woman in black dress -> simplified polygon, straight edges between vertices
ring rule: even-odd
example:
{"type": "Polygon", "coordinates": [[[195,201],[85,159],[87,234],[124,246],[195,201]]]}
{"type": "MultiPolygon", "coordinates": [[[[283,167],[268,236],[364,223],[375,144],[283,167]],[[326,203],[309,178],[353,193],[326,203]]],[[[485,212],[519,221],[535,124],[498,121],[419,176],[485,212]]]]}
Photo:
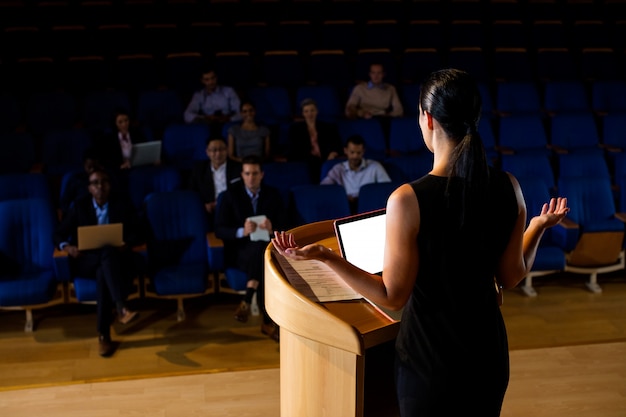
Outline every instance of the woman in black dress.
{"type": "Polygon", "coordinates": [[[419,106],[419,123],[426,145],[434,154],[434,164],[429,174],[394,191],[388,201],[383,275],[372,275],[351,265],[338,254],[318,244],[298,247],[291,233],[276,233],[273,242],[279,252],[293,259],[318,259],[333,269],[354,289],[373,302],[394,310],[404,308],[396,345],[396,388],[401,416],[455,416],[460,415],[499,416],[509,377],[509,361],[506,331],[498,301],[498,287],[511,288],[518,284],[532,267],[537,248],[545,229],[557,224],[568,214],[567,199],[558,197],[544,204],[540,215],[532,218],[526,229],[526,208],[519,184],[512,175],[489,166],[477,127],[481,111],[481,97],[475,82],[465,71],[446,69],[433,73],[422,85],[419,106]]]}

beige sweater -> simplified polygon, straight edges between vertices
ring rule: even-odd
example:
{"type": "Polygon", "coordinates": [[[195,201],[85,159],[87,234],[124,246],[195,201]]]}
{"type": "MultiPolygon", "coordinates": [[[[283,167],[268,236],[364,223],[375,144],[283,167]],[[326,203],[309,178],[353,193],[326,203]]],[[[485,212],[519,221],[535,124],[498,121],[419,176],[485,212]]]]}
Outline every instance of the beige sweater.
{"type": "Polygon", "coordinates": [[[366,112],[370,112],[374,116],[386,115],[394,117],[398,117],[403,115],[403,108],[396,90],[394,86],[384,83],[380,87],[372,86],[366,81],[355,86],[346,104],[346,113],[349,117],[351,112],[355,108],[358,117],[363,117],[366,112]]]}

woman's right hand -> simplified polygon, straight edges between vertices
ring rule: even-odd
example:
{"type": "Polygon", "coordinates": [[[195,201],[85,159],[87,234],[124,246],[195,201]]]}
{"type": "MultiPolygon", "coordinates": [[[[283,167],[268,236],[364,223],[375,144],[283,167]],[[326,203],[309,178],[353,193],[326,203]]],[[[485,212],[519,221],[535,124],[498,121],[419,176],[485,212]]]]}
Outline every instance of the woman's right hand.
{"type": "Polygon", "coordinates": [[[557,198],[552,198],[549,203],[545,203],[542,208],[541,213],[537,216],[530,220],[532,221],[538,221],[543,228],[550,228],[560,223],[570,210],[567,206],[567,198],[563,197],[559,197],[557,198]]]}
{"type": "Polygon", "coordinates": [[[300,248],[296,243],[293,234],[285,232],[281,232],[275,231],[272,241],[273,245],[281,255],[294,260],[301,260],[314,259],[322,261],[332,252],[332,250],[321,245],[317,244],[310,244],[300,248]]]}

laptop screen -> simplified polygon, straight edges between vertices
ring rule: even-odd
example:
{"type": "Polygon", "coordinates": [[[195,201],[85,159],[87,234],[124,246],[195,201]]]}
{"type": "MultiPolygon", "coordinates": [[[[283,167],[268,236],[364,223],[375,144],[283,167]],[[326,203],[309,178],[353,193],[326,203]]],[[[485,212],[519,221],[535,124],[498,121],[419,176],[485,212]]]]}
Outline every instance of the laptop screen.
{"type": "Polygon", "coordinates": [[[154,164],[158,163],[160,159],[161,155],[161,148],[162,144],[161,141],[153,141],[149,142],[145,142],[132,145],[132,156],[131,165],[136,166],[154,164]]]}
{"type": "Polygon", "coordinates": [[[341,255],[352,264],[372,274],[382,274],[384,256],[386,220],[386,209],[381,209],[365,213],[358,214],[335,220],[334,223],[335,232],[338,242],[341,255]]]}

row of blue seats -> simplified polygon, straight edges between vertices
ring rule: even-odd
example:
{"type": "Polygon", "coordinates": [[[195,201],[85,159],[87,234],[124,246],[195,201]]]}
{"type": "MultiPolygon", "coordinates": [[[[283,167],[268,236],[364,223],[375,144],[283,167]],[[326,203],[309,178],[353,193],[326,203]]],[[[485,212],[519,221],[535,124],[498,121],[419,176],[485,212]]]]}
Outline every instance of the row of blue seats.
{"type": "MultiPolygon", "coordinates": [[[[93,279],[68,276],[67,258],[54,254],[51,237],[56,221],[50,201],[44,198],[26,197],[0,202],[0,249],[3,265],[0,283],[0,308],[24,308],[27,312],[26,331],[33,328],[32,309],[67,301],[68,291],[72,290],[72,301],[83,302],[92,300],[95,283],[93,279]]],[[[146,195],[144,202],[145,215],[152,233],[144,253],[146,262],[150,265],[158,252],[159,268],[148,268],[148,285],[140,284],[148,296],[178,299],[178,319],[184,319],[183,298],[206,294],[211,288],[211,271],[221,270],[219,246],[211,248],[208,244],[204,212],[198,193],[184,190],[165,191],[154,191],[146,195]],[[193,242],[182,251],[158,249],[182,240],[193,242]],[[177,254],[163,265],[162,257],[166,254],[177,254]],[[170,227],[174,221],[179,227],[170,227]]],[[[528,275],[523,289],[530,295],[534,295],[531,282],[532,277],[563,270],[589,274],[588,288],[595,292],[602,292],[597,280],[598,273],[624,269],[623,243],[624,225],[617,219],[610,183],[606,178],[577,173],[574,177],[560,176],[558,186],[560,194],[567,196],[572,211],[568,217],[570,225],[547,230],[532,273],[528,275]],[[593,258],[589,261],[588,251],[593,251],[601,247],[601,259],[593,258]],[[585,238],[586,244],[579,244],[585,238]]],[[[343,187],[307,184],[290,187],[294,203],[302,216],[300,224],[336,218],[349,214],[343,187]]],[[[530,218],[537,213],[550,196],[547,184],[533,173],[520,174],[518,178],[523,190],[530,218]]],[[[373,208],[380,208],[389,194],[398,184],[388,183],[378,190],[379,201],[373,208]]]]}

